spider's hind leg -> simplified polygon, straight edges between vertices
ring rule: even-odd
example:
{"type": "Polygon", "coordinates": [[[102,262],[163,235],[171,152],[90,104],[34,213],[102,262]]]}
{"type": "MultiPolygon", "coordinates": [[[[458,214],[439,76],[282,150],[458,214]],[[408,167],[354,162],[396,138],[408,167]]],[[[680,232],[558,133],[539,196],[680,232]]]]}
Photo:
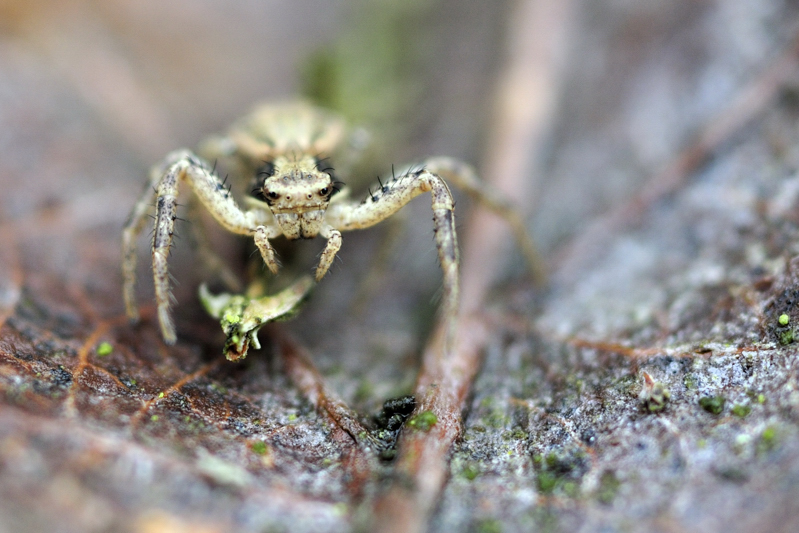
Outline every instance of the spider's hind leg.
{"type": "Polygon", "coordinates": [[[124,226],[122,238],[123,297],[128,318],[133,322],[138,322],[140,315],[135,294],[137,255],[137,240],[143,230],[156,196],[153,180],[152,179],[146,183],[144,190],[132,210],[124,226]]]}

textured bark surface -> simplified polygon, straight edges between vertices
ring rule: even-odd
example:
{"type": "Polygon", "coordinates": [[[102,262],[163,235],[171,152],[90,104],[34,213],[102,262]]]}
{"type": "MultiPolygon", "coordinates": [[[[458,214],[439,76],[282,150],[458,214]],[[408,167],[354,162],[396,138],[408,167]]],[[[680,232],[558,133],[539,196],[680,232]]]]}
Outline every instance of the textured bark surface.
{"type": "MultiPolygon", "coordinates": [[[[296,95],[303,66],[320,47],[358,42],[348,24],[361,12],[342,2],[271,3],[173,2],[73,2],[0,2],[0,511],[0,529],[11,531],[347,531],[374,523],[390,487],[415,491],[398,478],[376,416],[384,399],[411,394],[435,314],[434,294],[440,282],[426,200],[407,207],[410,223],[366,295],[358,293],[387,232],[345,234],[340,260],[296,320],[260,334],[265,348],[236,365],[221,358],[222,332],[197,302],[198,272],[187,225],[169,263],[176,278],[178,345],[164,346],[154,320],[150,282],[141,282],[142,323],[128,325],[121,302],[120,229],[152,162],[223,128],[257,101],[296,95]]],[[[446,459],[443,491],[423,524],[433,531],[792,531],[799,527],[799,360],[794,339],[799,337],[799,166],[797,14],[794,1],[576,2],[573,6],[563,56],[565,73],[548,136],[528,149],[539,156],[524,179],[531,226],[551,269],[550,286],[540,291],[526,279],[518,251],[497,252],[493,269],[502,275],[471,334],[486,339],[485,353],[462,419],[411,417],[404,425],[408,444],[417,432],[459,436],[446,459]]],[[[387,149],[379,171],[436,153],[491,162],[479,149],[491,122],[493,81],[500,78],[506,14],[486,2],[403,3],[397,42],[419,46],[402,92],[413,98],[395,108],[416,116],[398,132],[403,146],[387,149]]],[[[220,233],[215,245],[243,275],[250,250],[220,233]]],[[[322,243],[300,243],[299,269],[310,269],[322,243]]],[[[140,280],[147,280],[147,247],[141,243],[140,280]]],[[[368,12],[376,27],[392,17],[368,12]]],[[[462,221],[469,214],[465,201],[457,206],[462,221]]]]}

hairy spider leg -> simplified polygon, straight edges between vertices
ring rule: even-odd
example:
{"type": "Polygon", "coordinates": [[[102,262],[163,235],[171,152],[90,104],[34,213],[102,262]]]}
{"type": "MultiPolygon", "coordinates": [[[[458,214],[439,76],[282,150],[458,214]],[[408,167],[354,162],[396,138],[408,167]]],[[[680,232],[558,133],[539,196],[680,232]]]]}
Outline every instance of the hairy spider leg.
{"type": "Polygon", "coordinates": [[[343,231],[368,228],[390,217],[415,197],[427,192],[431,193],[435,238],[440,263],[443,273],[442,311],[447,323],[447,345],[451,346],[454,339],[459,303],[459,254],[454,217],[454,201],[447,185],[439,176],[425,169],[406,173],[387,183],[359,204],[351,202],[343,203],[331,203],[325,218],[331,227],[343,231]]]}
{"type": "Polygon", "coordinates": [[[463,191],[473,199],[499,216],[509,225],[527,263],[536,285],[543,286],[546,282],[546,269],[545,264],[538,253],[533,240],[517,207],[510,202],[504,195],[481,180],[471,166],[453,158],[445,157],[428,158],[424,163],[424,167],[434,173],[442,175],[450,184],[463,191]]]}
{"type": "Polygon", "coordinates": [[[324,225],[319,234],[328,241],[321,255],[320,260],[315,272],[315,278],[318,283],[322,279],[329,269],[333,262],[337,253],[341,247],[342,241],[341,232],[328,225],[324,225]]]}
{"type": "Polygon", "coordinates": [[[137,253],[136,242],[144,227],[156,195],[156,191],[153,184],[153,177],[151,173],[151,178],[146,184],[143,192],[134,206],[125,223],[122,236],[123,297],[126,309],[126,313],[130,320],[135,322],[139,320],[140,315],[135,296],[137,253]]]}
{"type": "Polygon", "coordinates": [[[203,162],[188,150],[179,150],[169,154],[163,163],[154,169],[151,176],[155,175],[155,194],[146,193],[134,208],[123,233],[125,285],[124,293],[129,316],[134,320],[139,319],[134,302],[135,263],[130,262],[131,257],[135,258],[135,242],[144,225],[142,220],[154,195],[156,199],[156,211],[152,244],[153,274],[159,323],[164,341],[168,344],[176,343],[176,334],[170,311],[172,300],[169,283],[167,260],[172,240],[177,207],[178,185],[181,180],[188,182],[196,196],[217,222],[230,232],[253,237],[263,259],[270,271],[277,272],[278,264],[268,239],[281,235],[281,231],[269,213],[261,210],[242,211],[217,176],[211,172],[203,162]]]}

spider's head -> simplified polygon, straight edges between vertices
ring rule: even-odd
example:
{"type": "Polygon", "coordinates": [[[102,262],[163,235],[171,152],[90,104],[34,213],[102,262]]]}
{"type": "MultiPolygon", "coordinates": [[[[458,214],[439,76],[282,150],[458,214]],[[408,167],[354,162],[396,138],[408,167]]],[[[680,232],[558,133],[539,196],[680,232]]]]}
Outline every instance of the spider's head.
{"type": "Polygon", "coordinates": [[[263,179],[263,184],[259,192],[274,214],[287,238],[308,238],[315,237],[322,225],[325,212],[335,191],[334,181],[329,172],[320,169],[320,164],[317,158],[304,154],[296,157],[280,156],[265,165],[260,175],[263,179]]]}

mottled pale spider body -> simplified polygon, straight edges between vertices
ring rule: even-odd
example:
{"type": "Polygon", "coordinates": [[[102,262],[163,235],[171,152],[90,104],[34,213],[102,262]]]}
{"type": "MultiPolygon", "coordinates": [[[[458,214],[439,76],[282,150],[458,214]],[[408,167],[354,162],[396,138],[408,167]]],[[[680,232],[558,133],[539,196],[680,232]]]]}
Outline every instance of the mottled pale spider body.
{"type": "MultiPolygon", "coordinates": [[[[135,299],[136,242],[154,208],[154,229],[152,241],[152,263],[158,318],[163,338],[167,344],[174,344],[176,335],[170,309],[172,301],[167,264],[177,213],[178,188],[182,184],[188,185],[199,202],[221,226],[233,233],[251,237],[269,271],[278,272],[278,263],[269,240],[282,236],[289,239],[322,237],[327,241],[315,272],[316,281],[321,280],[329,269],[342,243],[341,232],[373,226],[391,216],[416,196],[426,192],[431,193],[435,239],[443,275],[442,307],[445,319],[449,322],[449,338],[454,334],[459,294],[458,249],[452,194],[440,173],[508,218],[515,214],[506,203],[484,187],[469,167],[452,159],[437,158],[384,182],[362,202],[350,201],[345,191],[338,192],[328,161],[358,144],[358,130],[350,130],[338,115],[303,103],[289,103],[280,105],[264,105],[233,126],[227,135],[210,139],[201,145],[197,155],[188,150],[174,151],[151,170],[148,186],[134,207],[123,231],[124,296],[127,314],[135,321],[139,315],[135,299]],[[243,208],[214,170],[217,159],[229,161],[242,175],[234,179],[254,180],[253,196],[242,198],[243,208]]],[[[520,218],[510,222],[520,227],[520,218]]]]}

